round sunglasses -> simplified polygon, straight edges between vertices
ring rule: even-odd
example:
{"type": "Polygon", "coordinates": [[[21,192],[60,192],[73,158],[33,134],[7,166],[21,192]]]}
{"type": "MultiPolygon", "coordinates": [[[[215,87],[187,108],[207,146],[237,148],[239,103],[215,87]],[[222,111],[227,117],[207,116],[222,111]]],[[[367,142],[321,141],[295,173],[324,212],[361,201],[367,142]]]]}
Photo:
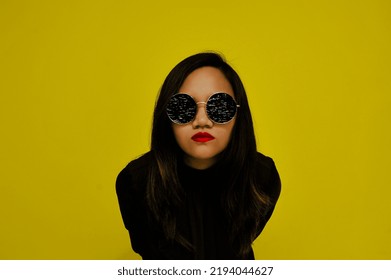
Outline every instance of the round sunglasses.
{"type": "Polygon", "coordinates": [[[235,116],[239,106],[230,94],[219,92],[211,95],[206,102],[196,102],[193,97],[185,93],[177,93],[171,97],[166,110],[168,116],[171,121],[177,124],[187,124],[193,121],[196,115],[197,111],[197,104],[205,104],[205,108],[208,118],[215,123],[220,124],[225,124],[231,121],[235,116]]]}

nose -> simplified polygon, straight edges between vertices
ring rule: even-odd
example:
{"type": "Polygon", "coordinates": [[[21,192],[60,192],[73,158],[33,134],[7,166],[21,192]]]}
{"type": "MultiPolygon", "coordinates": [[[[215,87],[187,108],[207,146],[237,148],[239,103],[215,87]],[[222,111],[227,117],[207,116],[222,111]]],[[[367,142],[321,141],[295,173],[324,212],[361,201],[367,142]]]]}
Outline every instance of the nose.
{"type": "Polygon", "coordinates": [[[192,123],[193,128],[199,128],[206,127],[210,128],[213,126],[213,122],[209,119],[207,114],[206,111],[206,102],[197,102],[197,112],[195,117],[192,123]]]}

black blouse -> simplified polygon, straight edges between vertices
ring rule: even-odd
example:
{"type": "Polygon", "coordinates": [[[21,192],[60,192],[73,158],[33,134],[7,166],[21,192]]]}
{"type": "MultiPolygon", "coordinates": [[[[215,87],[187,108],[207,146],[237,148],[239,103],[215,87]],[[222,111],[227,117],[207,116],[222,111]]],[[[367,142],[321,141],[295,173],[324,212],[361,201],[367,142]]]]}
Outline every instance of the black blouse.
{"type": "MultiPolygon", "coordinates": [[[[178,229],[185,238],[190,241],[196,250],[190,251],[178,243],[166,239],[162,230],[157,223],[152,222],[145,198],[148,168],[152,159],[151,154],[148,153],[129,163],[120,173],[117,178],[116,188],[120,209],[125,226],[129,233],[133,250],[144,259],[234,259],[238,258],[233,248],[229,245],[228,226],[225,221],[220,201],[220,195],[224,186],[224,181],[227,176],[221,166],[217,164],[205,170],[194,169],[181,162],[178,167],[178,171],[180,182],[186,193],[185,207],[177,213],[177,223],[178,229]]],[[[260,234],[273,212],[274,206],[278,199],[281,187],[279,175],[272,159],[258,153],[258,177],[263,192],[271,198],[273,204],[264,217],[260,217],[261,222],[258,234],[260,234]]],[[[243,259],[255,259],[252,249],[249,254],[243,259]]]]}

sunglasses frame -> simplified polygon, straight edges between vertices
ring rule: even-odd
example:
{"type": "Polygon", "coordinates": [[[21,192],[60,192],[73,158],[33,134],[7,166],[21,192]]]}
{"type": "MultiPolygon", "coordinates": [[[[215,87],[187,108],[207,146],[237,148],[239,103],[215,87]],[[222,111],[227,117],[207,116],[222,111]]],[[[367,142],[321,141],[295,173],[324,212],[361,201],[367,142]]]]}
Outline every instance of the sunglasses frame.
{"type": "MultiPolygon", "coordinates": [[[[225,92],[217,92],[213,93],[208,97],[207,101],[202,101],[196,102],[193,96],[187,93],[180,92],[171,96],[170,99],[175,96],[180,95],[186,95],[190,97],[194,102],[196,105],[196,110],[199,110],[198,109],[198,104],[205,104],[205,111],[207,116],[209,120],[216,124],[226,124],[230,122],[234,119],[236,115],[238,110],[236,109],[240,107],[240,106],[232,96],[225,92]],[[207,110],[206,109],[207,104],[212,97],[217,94],[222,94],[227,95],[231,97],[235,104],[235,114],[229,121],[221,123],[219,122],[214,121],[209,115],[207,110]]],[[[186,125],[194,121],[195,118],[197,114],[197,111],[193,118],[189,122],[183,123],[176,121],[170,118],[169,114],[167,113],[168,118],[174,123],[180,125],[186,125]]]]}

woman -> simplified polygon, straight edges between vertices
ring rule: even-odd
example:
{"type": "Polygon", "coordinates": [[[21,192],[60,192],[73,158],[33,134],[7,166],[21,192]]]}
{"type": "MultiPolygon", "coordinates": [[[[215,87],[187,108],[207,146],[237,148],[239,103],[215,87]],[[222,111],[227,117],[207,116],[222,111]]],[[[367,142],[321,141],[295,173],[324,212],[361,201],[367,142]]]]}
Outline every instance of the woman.
{"type": "Polygon", "coordinates": [[[187,58],[174,67],[163,83],[155,108],[152,133],[151,150],[139,158],[129,163],[118,175],[116,186],[120,209],[125,226],[129,232],[133,250],[141,255],[143,259],[255,259],[251,244],[261,232],[272,214],[280,193],[281,186],[279,176],[272,159],[257,152],[251,114],[243,85],[238,75],[217,53],[200,53],[187,58]]]}

